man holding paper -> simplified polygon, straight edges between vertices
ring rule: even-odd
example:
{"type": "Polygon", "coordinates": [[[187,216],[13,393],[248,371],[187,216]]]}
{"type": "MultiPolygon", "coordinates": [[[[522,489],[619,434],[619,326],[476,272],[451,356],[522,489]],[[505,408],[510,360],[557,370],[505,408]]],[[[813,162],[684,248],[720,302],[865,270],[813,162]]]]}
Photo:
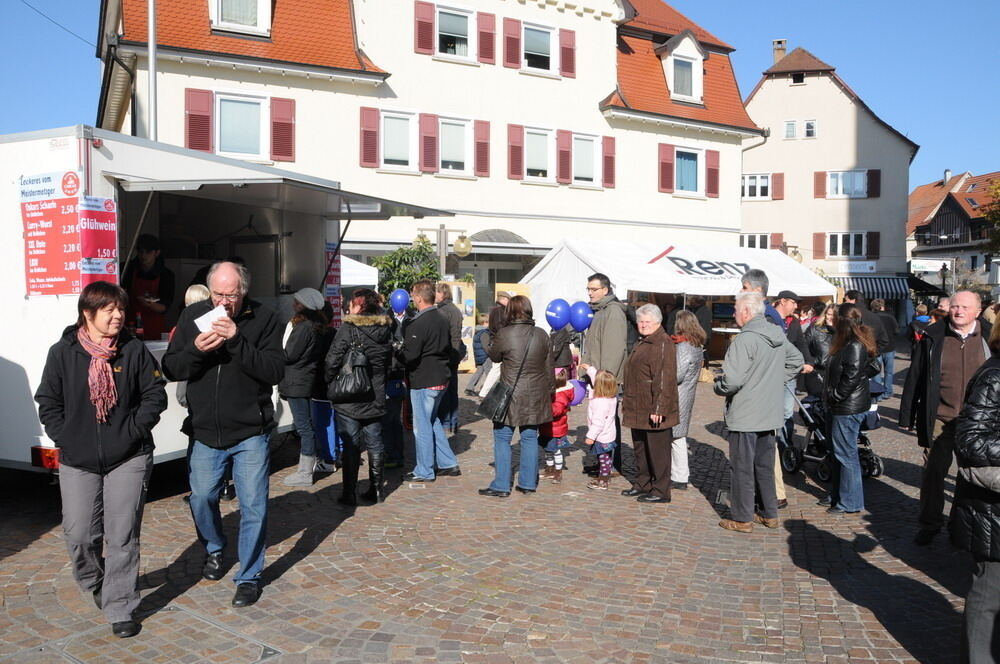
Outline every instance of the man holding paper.
{"type": "Polygon", "coordinates": [[[246,297],[251,277],[245,266],[223,261],[212,266],[207,280],[211,298],[185,308],[161,365],[170,380],[188,380],[187,395],[189,414],[183,429],[195,439],[189,460],[190,506],[199,538],[206,547],[207,559],[202,572],[205,579],[218,580],[224,577],[223,551],[226,543],[218,501],[227,469],[231,468],[240,505],[238,553],[241,566],[235,578],[237,589],[232,604],[238,608],[254,604],[261,594],[259,579],[264,563],[269,461],[268,439],[274,427],[272,389],[283,377],[282,327],[273,311],[246,297]]]}

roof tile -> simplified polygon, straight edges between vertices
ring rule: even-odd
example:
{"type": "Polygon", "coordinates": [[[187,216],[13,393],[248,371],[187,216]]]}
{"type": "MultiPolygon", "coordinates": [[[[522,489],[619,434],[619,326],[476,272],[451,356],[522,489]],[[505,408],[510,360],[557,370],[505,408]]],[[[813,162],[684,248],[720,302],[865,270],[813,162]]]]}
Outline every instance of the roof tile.
{"type": "Polygon", "coordinates": [[[629,0],[636,11],[636,15],[627,25],[658,33],[672,36],[680,33],[687,29],[691,30],[700,42],[734,50],[730,45],[708,32],[675,9],[661,0],[629,0]]]}
{"type": "Polygon", "coordinates": [[[804,48],[798,47],[789,53],[763,73],[767,74],[797,72],[807,72],[834,71],[836,68],[824,62],[804,48]]]}

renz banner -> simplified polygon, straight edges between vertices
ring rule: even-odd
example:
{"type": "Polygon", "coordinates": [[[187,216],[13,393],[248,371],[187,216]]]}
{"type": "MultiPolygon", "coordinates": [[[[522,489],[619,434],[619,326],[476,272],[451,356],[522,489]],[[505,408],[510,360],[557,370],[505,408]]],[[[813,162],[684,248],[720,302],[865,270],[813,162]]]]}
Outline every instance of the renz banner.
{"type": "Polygon", "coordinates": [[[80,197],[80,176],[75,170],[32,175],[21,175],[18,180],[21,215],[24,228],[25,283],[27,296],[50,295],[74,295],[79,293],[84,285],[99,280],[117,283],[117,208],[114,199],[80,197]]]}
{"type": "Polygon", "coordinates": [[[740,277],[750,269],[751,265],[747,262],[701,259],[685,257],[681,253],[673,254],[675,247],[671,246],[650,260],[649,265],[665,259],[674,265],[677,269],[678,274],[704,278],[719,278],[728,279],[734,277],[740,277]]]}

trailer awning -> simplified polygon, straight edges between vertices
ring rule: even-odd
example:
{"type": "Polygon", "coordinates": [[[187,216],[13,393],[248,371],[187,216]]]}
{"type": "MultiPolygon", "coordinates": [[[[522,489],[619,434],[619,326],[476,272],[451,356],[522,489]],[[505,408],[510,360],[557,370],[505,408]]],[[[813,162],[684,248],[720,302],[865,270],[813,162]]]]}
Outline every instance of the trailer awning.
{"type": "Polygon", "coordinates": [[[453,216],[452,212],[399,202],[340,189],[337,182],[309,178],[277,177],[188,180],[143,180],[119,178],[120,185],[127,192],[147,192],[180,193],[187,196],[244,205],[317,215],[327,219],[365,219],[384,220],[393,217],[409,217],[416,218],[453,216]]]}
{"type": "Polygon", "coordinates": [[[909,286],[906,277],[892,276],[877,277],[859,276],[857,277],[829,277],[830,281],[834,282],[845,290],[857,290],[864,294],[865,298],[870,299],[878,298],[885,299],[906,299],[909,295],[909,286]]]}

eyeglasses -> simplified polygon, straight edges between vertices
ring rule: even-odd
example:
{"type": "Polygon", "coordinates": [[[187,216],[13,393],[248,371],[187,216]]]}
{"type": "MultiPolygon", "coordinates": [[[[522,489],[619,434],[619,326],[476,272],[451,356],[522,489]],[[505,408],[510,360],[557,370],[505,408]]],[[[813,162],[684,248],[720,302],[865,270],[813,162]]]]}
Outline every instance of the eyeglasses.
{"type": "Polygon", "coordinates": [[[218,300],[230,302],[235,302],[242,296],[238,293],[234,294],[223,294],[212,291],[212,297],[218,300]]]}
{"type": "Polygon", "coordinates": [[[589,287],[589,286],[585,289],[589,292],[595,292],[601,290],[602,290],[606,287],[589,287]]]}

